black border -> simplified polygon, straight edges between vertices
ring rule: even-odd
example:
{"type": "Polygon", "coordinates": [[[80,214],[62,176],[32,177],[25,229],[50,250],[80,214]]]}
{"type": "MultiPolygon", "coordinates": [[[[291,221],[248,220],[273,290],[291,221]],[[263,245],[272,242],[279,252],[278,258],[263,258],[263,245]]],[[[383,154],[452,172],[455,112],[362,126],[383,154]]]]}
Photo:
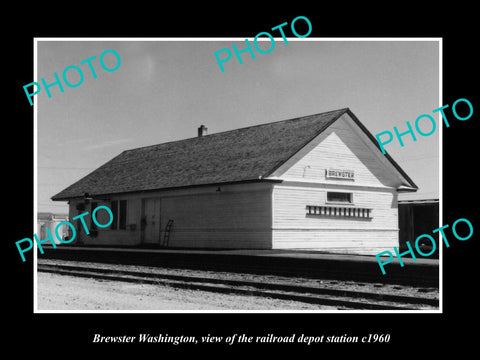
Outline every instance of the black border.
{"type": "Polygon", "coordinates": [[[387,344],[342,344],[294,345],[295,350],[319,356],[331,351],[338,356],[342,350],[358,350],[374,356],[437,354],[443,349],[466,351],[475,345],[475,324],[469,325],[476,311],[476,258],[478,251],[478,215],[476,211],[476,133],[479,113],[478,90],[474,88],[478,79],[475,9],[459,3],[423,8],[405,3],[393,3],[381,8],[363,3],[356,5],[339,4],[337,10],[319,3],[294,10],[280,3],[272,4],[267,11],[261,12],[258,4],[237,3],[203,4],[197,9],[185,4],[178,10],[160,3],[116,4],[105,5],[89,4],[57,7],[37,4],[13,13],[18,18],[3,31],[7,38],[3,59],[7,62],[6,111],[4,131],[8,140],[4,140],[4,175],[8,186],[5,190],[10,197],[4,204],[6,237],[2,243],[6,269],[7,289],[4,293],[6,317],[4,344],[18,354],[30,349],[56,357],[84,353],[93,354],[106,349],[111,355],[131,349],[164,357],[171,351],[207,350],[210,355],[228,350],[230,354],[244,350],[284,351],[292,346],[279,344],[189,346],[126,344],[92,344],[93,333],[136,335],[140,332],[205,335],[209,333],[225,336],[235,333],[245,333],[251,336],[273,333],[277,335],[306,334],[310,335],[333,334],[361,335],[371,333],[390,333],[391,341],[387,344]],[[14,241],[32,236],[33,204],[33,108],[28,105],[22,86],[33,80],[33,37],[211,37],[250,36],[300,15],[308,17],[313,25],[312,37],[443,37],[443,104],[451,104],[459,98],[467,98],[474,106],[474,116],[467,121],[450,120],[450,128],[443,128],[444,159],[443,164],[443,224],[451,224],[459,218],[469,218],[475,229],[473,237],[465,242],[454,240],[443,250],[444,314],[33,314],[33,257],[27,255],[27,263],[21,263],[14,241]]]}

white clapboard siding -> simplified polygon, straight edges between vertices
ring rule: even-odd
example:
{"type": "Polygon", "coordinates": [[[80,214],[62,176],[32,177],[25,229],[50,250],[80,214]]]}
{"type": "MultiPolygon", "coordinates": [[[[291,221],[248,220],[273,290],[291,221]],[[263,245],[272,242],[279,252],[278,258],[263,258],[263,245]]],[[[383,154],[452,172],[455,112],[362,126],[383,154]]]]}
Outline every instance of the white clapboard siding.
{"type": "MultiPolygon", "coordinates": [[[[169,247],[220,248],[271,248],[271,226],[272,222],[271,207],[271,196],[272,188],[270,184],[243,184],[239,185],[221,186],[221,191],[217,192],[218,186],[189,189],[162,191],[140,194],[121,194],[117,196],[113,196],[107,201],[93,200],[100,205],[110,206],[110,200],[127,200],[127,229],[115,230],[109,228],[98,228],[98,235],[94,237],[86,235],[82,227],[79,237],[84,244],[107,245],[138,245],[142,243],[159,244],[164,240],[165,227],[169,219],[174,220],[169,239],[169,247]],[[146,199],[159,199],[160,210],[155,221],[159,226],[158,239],[142,239],[141,223],[142,211],[142,201],[146,199]]],[[[89,206],[83,211],[76,210],[76,202],[72,201],[70,205],[70,219],[86,211],[91,212],[89,206]]],[[[98,219],[100,223],[106,223],[103,210],[98,219]]],[[[90,225],[90,214],[84,218],[86,223],[90,225]]]]}
{"type": "MultiPolygon", "coordinates": [[[[83,218],[90,229],[92,209],[90,204],[86,206],[85,210],[81,211],[76,210],[77,202],[71,201],[69,209],[69,214],[70,222],[74,223],[76,230],[80,226],[81,230],[77,235],[76,243],[80,240],[86,245],[138,245],[140,242],[140,224],[141,200],[139,196],[123,194],[117,197],[112,197],[112,200],[127,200],[127,222],[126,220],[127,229],[112,229],[109,227],[103,228],[97,227],[98,234],[95,236],[87,235],[79,219],[72,221],[73,217],[88,211],[88,215],[83,218]],[[131,229],[133,224],[135,228],[131,229]]],[[[108,214],[103,210],[99,210],[96,214],[97,221],[101,224],[106,224],[109,220],[108,214]]],[[[95,200],[91,201],[97,203],[97,206],[103,205],[110,208],[111,204],[110,201],[95,200]]]]}
{"type": "Polygon", "coordinates": [[[272,249],[271,240],[272,236],[271,229],[244,230],[240,229],[197,229],[193,230],[179,229],[173,229],[170,238],[169,247],[181,248],[224,249],[272,249]]]}
{"type": "Polygon", "coordinates": [[[342,253],[375,254],[386,249],[390,249],[394,246],[398,246],[398,215],[396,193],[392,190],[383,192],[379,190],[375,191],[359,190],[353,191],[354,205],[331,205],[345,207],[366,208],[371,209],[371,219],[362,218],[336,217],[317,215],[308,215],[306,205],[323,206],[329,206],[326,202],[326,193],[328,189],[275,185],[273,192],[273,218],[272,245],[274,249],[311,249],[342,253]]]}
{"type": "Polygon", "coordinates": [[[314,229],[318,228],[351,229],[379,229],[398,230],[398,222],[397,196],[394,190],[379,191],[381,190],[372,191],[356,189],[352,190],[354,203],[350,205],[334,204],[327,204],[327,191],[340,191],[336,189],[310,187],[275,185],[273,192],[273,225],[274,229],[283,228],[291,228],[314,229]],[[371,219],[348,217],[335,217],[312,215],[307,215],[306,205],[321,206],[335,206],[345,208],[365,208],[372,209],[371,214],[371,219]]]}
{"type": "Polygon", "coordinates": [[[398,215],[396,187],[403,181],[375,152],[370,141],[357,127],[347,115],[339,119],[288,162],[271,176],[285,181],[281,184],[275,184],[272,196],[273,217],[272,236],[272,246],[276,249],[312,249],[340,253],[375,254],[398,245],[398,215]],[[344,208],[362,208],[371,209],[371,219],[341,216],[308,215],[307,205],[314,206],[334,206],[344,208]],[[327,199],[327,191],[340,192],[351,192],[353,196],[353,204],[328,204],[327,199]],[[340,179],[331,179],[326,177],[326,170],[330,169],[349,170],[354,171],[354,180],[340,179]]]}
{"type": "Polygon", "coordinates": [[[273,230],[273,247],[276,249],[304,249],[317,250],[334,253],[348,253],[368,255],[375,255],[383,251],[388,250],[392,251],[392,246],[398,246],[398,232],[385,230],[368,231],[354,230],[273,230]]]}
{"type": "Polygon", "coordinates": [[[245,184],[240,189],[237,185],[236,191],[230,191],[229,187],[222,186],[222,192],[216,192],[214,188],[207,188],[204,193],[178,196],[174,195],[162,197],[161,206],[162,228],[170,218],[174,221],[169,242],[170,247],[228,248],[271,248],[271,189],[270,185],[257,188],[251,185],[245,184]]]}

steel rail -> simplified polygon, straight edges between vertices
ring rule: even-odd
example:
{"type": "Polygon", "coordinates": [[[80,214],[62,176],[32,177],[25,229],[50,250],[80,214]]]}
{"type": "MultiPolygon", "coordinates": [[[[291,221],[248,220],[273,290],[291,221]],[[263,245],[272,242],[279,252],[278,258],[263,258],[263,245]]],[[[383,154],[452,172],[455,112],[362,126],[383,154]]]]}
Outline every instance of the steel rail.
{"type": "Polygon", "coordinates": [[[277,283],[214,278],[155,273],[86,266],[51,264],[38,264],[37,271],[106,280],[163,285],[178,288],[207,291],[226,294],[231,293],[273,298],[322,305],[338,306],[353,309],[388,310],[407,310],[434,309],[438,308],[438,300],[426,298],[391,294],[352,291],[350,290],[277,283]]]}

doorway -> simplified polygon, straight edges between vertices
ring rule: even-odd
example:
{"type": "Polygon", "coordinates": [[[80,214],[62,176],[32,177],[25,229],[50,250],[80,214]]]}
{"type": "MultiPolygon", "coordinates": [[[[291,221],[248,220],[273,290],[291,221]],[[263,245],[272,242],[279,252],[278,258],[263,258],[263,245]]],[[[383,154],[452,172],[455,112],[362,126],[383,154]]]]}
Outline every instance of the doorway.
{"type": "Polygon", "coordinates": [[[151,244],[160,245],[161,223],[161,198],[148,198],[146,199],[142,199],[142,203],[141,234],[141,239],[143,244],[151,244]]]}

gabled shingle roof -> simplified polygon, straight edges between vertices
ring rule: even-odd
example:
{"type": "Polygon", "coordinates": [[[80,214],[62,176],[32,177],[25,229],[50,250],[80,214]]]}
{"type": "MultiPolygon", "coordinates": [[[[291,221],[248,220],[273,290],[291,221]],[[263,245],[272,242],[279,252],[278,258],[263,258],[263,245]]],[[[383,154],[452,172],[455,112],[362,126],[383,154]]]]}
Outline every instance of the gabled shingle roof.
{"type": "Polygon", "coordinates": [[[338,110],[293,119],[254,126],[177,141],[139,148],[125,151],[64,190],[52,197],[53,200],[64,200],[77,197],[83,197],[85,192],[93,196],[120,193],[237,182],[256,181],[267,176],[323,131],[343,114],[350,111],[346,108],[338,110]]]}

